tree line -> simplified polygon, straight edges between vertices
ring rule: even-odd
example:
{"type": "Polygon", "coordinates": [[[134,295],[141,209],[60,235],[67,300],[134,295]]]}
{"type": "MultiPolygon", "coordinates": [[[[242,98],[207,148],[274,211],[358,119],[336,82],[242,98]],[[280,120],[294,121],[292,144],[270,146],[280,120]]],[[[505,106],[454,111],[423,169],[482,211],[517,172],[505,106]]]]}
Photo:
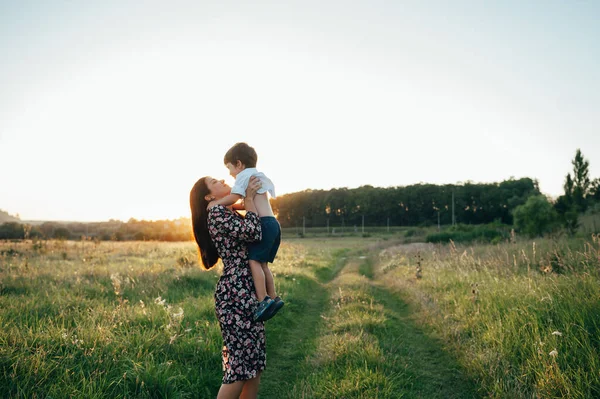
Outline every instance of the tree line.
{"type": "Polygon", "coordinates": [[[126,222],[115,220],[89,223],[79,222],[70,223],[48,222],[37,225],[32,225],[20,222],[8,222],[0,225],[0,239],[88,239],[104,241],[146,240],[169,241],[187,241],[191,239],[191,227],[189,218],[182,218],[174,220],[163,220],[153,221],[137,220],[132,218],[126,222]]]}
{"type": "Polygon", "coordinates": [[[398,187],[379,188],[366,185],[355,189],[309,190],[281,196],[271,201],[282,227],[358,225],[373,226],[429,226],[437,224],[444,225],[476,225],[493,223],[514,226],[520,231],[530,236],[535,236],[563,229],[573,235],[579,227],[581,215],[590,209],[600,214],[600,178],[592,179],[589,174],[589,162],[578,148],[571,165],[573,170],[566,175],[563,194],[553,199],[541,194],[537,180],[526,177],[518,179],[513,178],[497,183],[474,183],[438,185],[420,184],[398,187]]]}
{"type": "MultiPolygon", "coordinates": [[[[364,226],[407,226],[456,225],[477,225],[493,223],[516,227],[520,231],[532,236],[540,235],[562,229],[572,234],[577,231],[581,214],[591,209],[600,213],[600,179],[589,177],[589,163],[578,148],[572,163],[573,170],[565,176],[564,193],[555,200],[541,194],[536,180],[526,177],[518,179],[513,178],[497,183],[473,183],[437,185],[431,184],[419,184],[384,188],[367,185],[353,189],[341,188],[326,190],[309,190],[283,195],[271,200],[272,206],[282,227],[359,226],[364,222],[364,226]]],[[[185,241],[192,239],[190,218],[181,218],[176,220],[147,221],[132,219],[126,222],[115,220],[93,223],[68,223],[48,222],[38,225],[31,225],[16,221],[7,222],[0,225],[0,239],[19,239],[30,238],[51,239],[140,240],[185,241]]]]}
{"type": "Polygon", "coordinates": [[[439,223],[445,225],[458,223],[469,224],[480,224],[496,222],[507,224],[513,224],[513,210],[526,202],[528,197],[540,194],[537,181],[530,178],[508,179],[499,183],[474,183],[438,185],[430,184],[418,184],[406,186],[382,188],[366,186],[353,189],[343,188],[327,190],[307,190],[278,197],[272,201],[273,208],[282,227],[306,226],[345,225],[361,225],[364,219],[365,226],[383,226],[389,224],[395,226],[427,226],[439,223]]]}

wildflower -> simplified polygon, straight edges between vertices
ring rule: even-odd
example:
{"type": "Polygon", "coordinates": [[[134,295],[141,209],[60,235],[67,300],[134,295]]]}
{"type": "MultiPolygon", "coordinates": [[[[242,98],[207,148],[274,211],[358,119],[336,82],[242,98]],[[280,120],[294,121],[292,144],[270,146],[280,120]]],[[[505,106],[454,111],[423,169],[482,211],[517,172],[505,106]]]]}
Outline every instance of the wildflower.
{"type": "Polygon", "coordinates": [[[171,316],[176,320],[181,320],[183,318],[184,312],[182,308],[180,306],[177,313],[172,313],[171,316]]]}
{"type": "Polygon", "coordinates": [[[145,306],[145,305],[143,301],[143,300],[138,301],[140,302],[140,305],[143,309],[145,306]]]}
{"type": "Polygon", "coordinates": [[[175,336],[174,334],[171,338],[170,336],[170,340],[169,344],[173,344],[176,340],[178,336],[176,333],[175,336]]]}
{"type": "Polygon", "coordinates": [[[551,334],[557,336],[562,336],[562,333],[558,331],[555,331],[551,334]]]}
{"type": "Polygon", "coordinates": [[[550,356],[555,357],[559,354],[558,353],[556,349],[552,350],[549,354],[550,356]]]}
{"type": "Polygon", "coordinates": [[[161,298],[161,296],[157,297],[154,301],[155,303],[160,305],[165,306],[166,302],[166,300],[161,298]]]}
{"type": "Polygon", "coordinates": [[[118,273],[114,273],[110,275],[110,278],[116,295],[120,295],[122,282],[121,278],[118,273]]]}

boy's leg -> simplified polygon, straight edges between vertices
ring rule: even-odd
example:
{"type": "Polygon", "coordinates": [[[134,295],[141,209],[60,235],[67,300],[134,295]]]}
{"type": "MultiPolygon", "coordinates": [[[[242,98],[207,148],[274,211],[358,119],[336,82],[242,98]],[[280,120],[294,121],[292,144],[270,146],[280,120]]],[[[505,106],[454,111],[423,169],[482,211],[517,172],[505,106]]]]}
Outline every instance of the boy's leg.
{"type": "Polygon", "coordinates": [[[273,276],[267,264],[269,263],[265,262],[261,264],[265,276],[266,284],[267,291],[270,297],[274,300],[272,305],[266,314],[263,318],[264,321],[268,320],[276,315],[275,314],[284,306],[284,301],[278,297],[275,291],[273,276]]]}
{"type": "Polygon", "coordinates": [[[275,290],[273,275],[268,267],[268,263],[266,262],[262,262],[261,264],[261,268],[263,273],[265,277],[266,289],[267,294],[273,299],[277,297],[275,290]]]}
{"type": "Polygon", "coordinates": [[[255,260],[250,260],[249,262],[254,283],[256,295],[259,302],[263,300],[267,294],[266,285],[266,276],[261,265],[261,263],[255,260]]]}

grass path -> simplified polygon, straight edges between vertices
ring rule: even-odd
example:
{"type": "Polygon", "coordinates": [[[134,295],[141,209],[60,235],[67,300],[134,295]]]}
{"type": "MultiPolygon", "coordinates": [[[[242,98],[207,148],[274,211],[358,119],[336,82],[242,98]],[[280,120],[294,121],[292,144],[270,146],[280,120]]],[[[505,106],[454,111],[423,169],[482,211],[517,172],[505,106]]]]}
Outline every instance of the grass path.
{"type": "MultiPolygon", "coordinates": [[[[324,237],[284,241],[273,269],[277,290],[287,303],[281,313],[267,324],[267,366],[261,386],[261,398],[467,398],[600,397],[598,316],[599,303],[600,238],[529,241],[491,245],[433,247],[424,243],[404,243],[404,238],[386,237],[324,237]],[[421,280],[415,274],[415,265],[424,266],[421,280]]],[[[197,251],[193,243],[24,241],[0,243],[0,398],[214,398],[220,386],[222,336],[214,310],[214,291],[221,269],[204,272],[193,266],[197,251]]]]}
{"type": "Polygon", "coordinates": [[[375,280],[367,250],[354,249],[336,252],[327,267],[315,267],[314,278],[302,278],[295,293],[290,293],[291,303],[267,325],[268,367],[263,376],[260,398],[477,398],[476,383],[466,377],[455,360],[443,348],[437,339],[416,325],[411,317],[412,309],[381,280],[375,280]]]}

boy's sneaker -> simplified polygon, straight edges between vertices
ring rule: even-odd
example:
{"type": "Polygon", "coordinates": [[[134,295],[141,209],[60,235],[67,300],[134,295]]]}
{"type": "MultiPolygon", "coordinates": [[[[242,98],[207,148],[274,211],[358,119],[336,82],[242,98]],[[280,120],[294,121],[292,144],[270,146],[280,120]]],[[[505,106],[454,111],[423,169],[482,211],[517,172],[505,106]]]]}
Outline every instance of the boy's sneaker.
{"type": "Polygon", "coordinates": [[[272,307],[272,306],[276,302],[267,295],[258,305],[258,306],[254,313],[254,321],[264,321],[264,316],[265,316],[268,309],[272,307]]]}
{"type": "Polygon", "coordinates": [[[263,316],[262,320],[264,321],[268,320],[274,316],[284,305],[284,301],[278,296],[272,301],[274,302],[272,306],[270,306],[263,316]]]}

